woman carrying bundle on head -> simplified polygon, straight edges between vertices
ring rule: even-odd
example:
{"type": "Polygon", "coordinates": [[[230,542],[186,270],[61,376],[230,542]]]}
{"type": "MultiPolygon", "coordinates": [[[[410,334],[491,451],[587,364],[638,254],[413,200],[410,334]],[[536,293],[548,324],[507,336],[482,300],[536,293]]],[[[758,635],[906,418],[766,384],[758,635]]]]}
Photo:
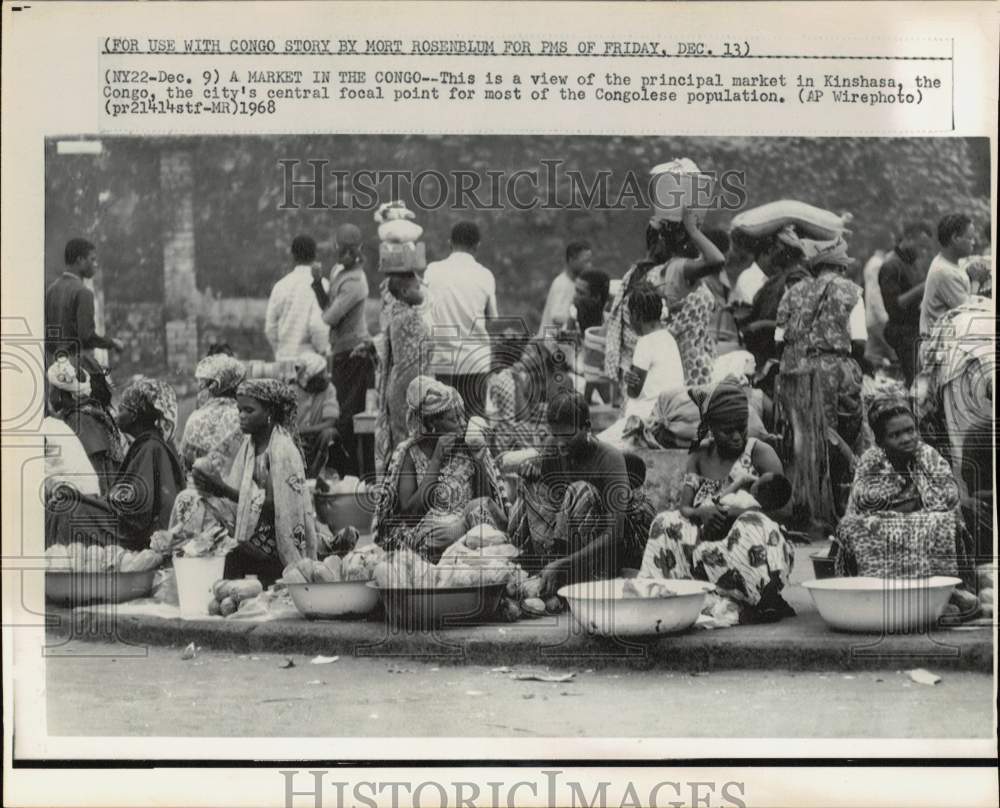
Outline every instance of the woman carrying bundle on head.
{"type": "Polygon", "coordinates": [[[245,436],[227,481],[213,469],[196,465],[193,471],[194,482],[204,496],[224,498],[236,504],[235,531],[237,546],[226,558],[224,577],[233,579],[256,574],[265,588],[280,577],[285,566],[301,559],[316,557],[316,533],[302,454],[294,434],[296,418],[296,394],[287,384],[273,379],[260,379],[241,382],[236,391],[240,427],[245,436]]]}
{"type": "Polygon", "coordinates": [[[747,435],[749,408],[747,390],[734,379],[726,378],[710,392],[702,388],[690,392],[703,415],[687,464],[678,510],[659,513],[651,527],[640,571],[642,577],[701,579],[715,583],[717,590],[739,606],[741,622],[771,621],[793,613],[780,594],[790,575],[795,553],[773,516],[787,504],[791,491],[778,456],[768,444],[747,435]],[[745,488],[752,499],[732,495],[745,488]]]}
{"type": "Polygon", "coordinates": [[[376,542],[388,551],[407,546],[435,564],[446,549],[477,524],[488,524],[501,530],[507,530],[508,504],[499,472],[487,448],[469,445],[465,439],[467,423],[462,398],[455,389],[426,376],[418,376],[409,383],[406,396],[409,436],[395,450],[383,484],[383,491],[376,515],[376,542]]]}
{"type": "Polygon", "coordinates": [[[119,407],[119,426],[133,441],[106,495],[98,497],[81,494],[68,487],[60,488],[67,496],[62,500],[48,503],[46,509],[46,545],[79,542],[86,544],[119,545],[132,551],[148,548],[152,533],[167,526],[175,498],[184,485],[184,475],[182,463],[171,441],[177,418],[177,401],[175,392],[168,384],[147,378],[140,378],[124,390],[119,407]]]}
{"type": "Polygon", "coordinates": [[[676,339],[683,365],[685,383],[690,386],[709,382],[716,347],[711,331],[715,297],[701,279],[718,271],[725,261],[724,255],[701,231],[693,210],[684,209],[681,222],[652,219],[646,230],[647,257],[633,265],[624,276],[620,292],[614,299],[607,327],[605,369],[608,377],[620,383],[631,367],[638,335],[631,319],[629,299],[638,284],[644,280],[656,288],[670,311],[669,330],[676,339]]]}

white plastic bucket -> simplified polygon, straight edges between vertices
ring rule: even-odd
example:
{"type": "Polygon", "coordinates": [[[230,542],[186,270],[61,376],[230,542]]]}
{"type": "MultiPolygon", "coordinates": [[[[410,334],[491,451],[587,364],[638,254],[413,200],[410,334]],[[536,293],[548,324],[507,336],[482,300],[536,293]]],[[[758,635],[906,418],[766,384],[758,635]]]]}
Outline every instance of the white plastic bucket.
{"type": "Polygon", "coordinates": [[[209,557],[175,557],[173,561],[177,586],[180,614],[183,619],[200,619],[208,616],[208,607],[212,597],[212,587],[215,582],[223,577],[225,556],[213,556],[209,557]]]}

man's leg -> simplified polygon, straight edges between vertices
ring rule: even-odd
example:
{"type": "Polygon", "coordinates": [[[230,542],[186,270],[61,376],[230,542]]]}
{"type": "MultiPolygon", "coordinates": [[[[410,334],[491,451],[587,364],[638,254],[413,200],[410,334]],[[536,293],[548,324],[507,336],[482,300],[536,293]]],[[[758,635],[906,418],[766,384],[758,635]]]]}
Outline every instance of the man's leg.
{"type": "Polygon", "coordinates": [[[347,459],[346,473],[354,475],[359,474],[359,464],[353,419],[354,415],[364,411],[367,390],[374,385],[374,370],[368,356],[353,357],[346,351],[334,355],[332,363],[331,378],[336,390],[341,416],[337,426],[347,459]]]}

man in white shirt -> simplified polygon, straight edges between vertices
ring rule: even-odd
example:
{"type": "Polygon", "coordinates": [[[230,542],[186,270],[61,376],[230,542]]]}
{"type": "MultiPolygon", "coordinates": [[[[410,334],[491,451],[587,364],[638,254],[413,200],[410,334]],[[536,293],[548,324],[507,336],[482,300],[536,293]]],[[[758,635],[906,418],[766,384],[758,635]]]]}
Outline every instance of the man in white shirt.
{"type": "Polygon", "coordinates": [[[973,253],[976,245],[975,229],[971,219],[963,214],[948,214],[938,224],[938,240],[942,250],[931,262],[925,282],[920,321],[920,334],[922,338],[929,337],[935,324],[945,313],[967,301],[972,293],[971,280],[966,271],[959,266],[959,262],[973,253]]]}
{"type": "Polygon", "coordinates": [[[588,242],[571,242],[566,248],[565,255],[566,265],[564,270],[553,280],[549,290],[542,316],[539,332],[539,337],[548,329],[562,329],[568,322],[575,292],[575,283],[582,273],[590,269],[592,258],[592,251],[588,242]]]}
{"type": "Polygon", "coordinates": [[[316,257],[316,243],[310,236],[300,235],[292,241],[291,252],[295,262],[295,268],[274,285],[269,299],[266,313],[265,334],[272,348],[276,361],[297,360],[304,352],[314,352],[324,356],[328,355],[330,349],[329,332],[312,287],[313,280],[312,265],[316,257]]]}
{"type": "Polygon", "coordinates": [[[734,278],[731,274],[729,279],[733,281],[732,291],[727,302],[731,307],[742,306],[749,308],[753,303],[754,298],[766,281],[767,277],[754,258],[754,243],[752,238],[747,236],[743,231],[737,230],[730,234],[731,245],[727,255],[728,269],[737,269],[742,263],[742,267],[734,278]]]}
{"type": "Polygon", "coordinates": [[[462,396],[468,414],[485,417],[485,382],[492,369],[492,348],[485,320],[498,317],[495,279],[491,271],[477,262],[474,256],[480,244],[480,233],[476,223],[464,221],[453,226],[450,242],[451,253],[447,259],[429,264],[423,277],[431,292],[435,347],[432,370],[438,380],[455,388],[462,396]]]}

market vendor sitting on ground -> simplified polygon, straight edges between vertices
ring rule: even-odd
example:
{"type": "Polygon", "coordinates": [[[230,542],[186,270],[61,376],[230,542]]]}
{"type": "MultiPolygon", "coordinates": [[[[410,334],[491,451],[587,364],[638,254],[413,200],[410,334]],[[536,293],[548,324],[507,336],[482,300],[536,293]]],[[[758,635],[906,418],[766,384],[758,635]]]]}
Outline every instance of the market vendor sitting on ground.
{"type": "Polygon", "coordinates": [[[407,395],[409,437],[397,447],[390,462],[376,516],[376,542],[389,552],[405,546],[435,564],[446,549],[476,525],[487,524],[506,531],[509,509],[500,474],[486,446],[471,445],[465,438],[467,426],[464,403],[457,390],[427,376],[418,376],[409,383],[407,395]]]}
{"type": "MultiPolygon", "coordinates": [[[[882,397],[871,403],[868,416],[877,443],[862,456],[857,468],[845,516],[838,526],[833,552],[838,575],[901,578],[924,578],[937,575],[967,577],[971,572],[972,541],[959,510],[959,487],[951,468],[938,452],[919,439],[913,412],[902,398],[882,397]]],[[[978,599],[960,587],[953,592],[952,601],[970,618],[978,609],[978,599]]]]}
{"type": "MultiPolygon", "coordinates": [[[[303,453],[307,478],[314,479],[331,463],[331,451],[340,445],[338,426],[340,415],[337,392],[331,383],[325,358],[312,352],[305,352],[296,362],[297,371],[295,385],[297,400],[297,416],[296,425],[303,453]]],[[[338,473],[347,474],[346,464],[342,463],[338,473]]]]}
{"type": "Polygon", "coordinates": [[[133,441],[106,496],[92,496],[76,493],[70,501],[46,510],[46,546],[80,541],[86,544],[119,545],[131,551],[148,548],[153,531],[167,527],[174,500],[184,485],[183,465],[171,442],[177,416],[176,392],[167,383],[141,377],[124,390],[120,402],[119,426],[133,441]]]}
{"type": "Polygon", "coordinates": [[[687,465],[678,510],[661,513],[653,520],[639,575],[649,577],[708,580],[737,607],[740,622],[773,621],[794,613],[779,593],[788,582],[795,553],[774,517],[754,508],[745,511],[738,504],[722,505],[718,497],[741,478],[783,474],[782,463],[771,446],[747,435],[749,408],[747,390],[731,378],[721,381],[711,392],[699,387],[691,391],[703,415],[687,465]]]}
{"type": "Polygon", "coordinates": [[[565,393],[548,402],[547,419],[552,436],[545,444],[538,458],[528,461],[521,469],[522,491],[511,513],[509,534],[512,542],[521,548],[520,564],[529,571],[539,570],[544,583],[543,597],[554,595],[562,585],[586,579],[612,578],[618,575],[626,557],[638,555],[629,545],[642,545],[649,522],[637,527],[630,517],[642,518],[642,508],[631,508],[633,491],[623,453],[592,436],[589,408],[582,396],[576,393],[565,393]]]}
{"type": "Polygon", "coordinates": [[[196,465],[192,473],[196,485],[205,497],[220,497],[236,503],[235,536],[238,546],[226,556],[224,576],[230,580],[256,574],[264,587],[268,587],[281,576],[284,567],[305,557],[316,558],[317,544],[313,511],[301,453],[294,435],[296,416],[296,394],[287,384],[274,379],[244,381],[235,391],[240,423],[245,436],[228,480],[224,480],[209,466],[196,465]]]}

